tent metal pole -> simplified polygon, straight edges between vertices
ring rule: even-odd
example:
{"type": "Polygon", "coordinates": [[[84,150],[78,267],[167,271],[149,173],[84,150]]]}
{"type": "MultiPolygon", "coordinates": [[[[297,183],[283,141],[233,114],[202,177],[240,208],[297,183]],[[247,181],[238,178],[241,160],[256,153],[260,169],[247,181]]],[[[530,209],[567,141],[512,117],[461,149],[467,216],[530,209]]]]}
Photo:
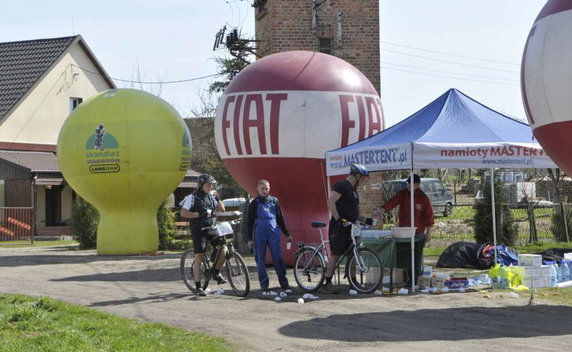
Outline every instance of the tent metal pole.
{"type": "Polygon", "coordinates": [[[497,236],[496,215],[495,193],[494,188],[494,168],[490,168],[491,184],[491,193],[492,211],[492,215],[493,237],[494,251],[495,257],[495,263],[498,263],[497,242],[497,236]]]}
{"type": "Polygon", "coordinates": [[[413,166],[410,171],[410,184],[409,182],[410,188],[410,225],[412,229],[411,244],[411,271],[412,275],[411,280],[411,289],[414,294],[415,290],[415,283],[416,285],[415,278],[415,238],[414,209],[415,211],[414,202],[414,191],[413,166]]]}

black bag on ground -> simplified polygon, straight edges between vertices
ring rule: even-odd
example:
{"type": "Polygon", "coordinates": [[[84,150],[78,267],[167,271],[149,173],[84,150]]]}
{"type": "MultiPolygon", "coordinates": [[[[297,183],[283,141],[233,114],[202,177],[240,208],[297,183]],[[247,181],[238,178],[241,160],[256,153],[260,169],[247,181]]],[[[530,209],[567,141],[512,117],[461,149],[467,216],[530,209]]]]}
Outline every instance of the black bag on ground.
{"type": "Polygon", "coordinates": [[[542,256],[543,263],[546,261],[555,261],[560,262],[563,258],[565,253],[572,252],[572,249],[562,248],[550,248],[540,253],[542,256]]]}
{"type": "Polygon", "coordinates": [[[445,250],[440,256],[437,263],[437,267],[448,268],[473,268],[478,267],[477,258],[481,245],[473,242],[455,242],[445,249],[445,250]]]}

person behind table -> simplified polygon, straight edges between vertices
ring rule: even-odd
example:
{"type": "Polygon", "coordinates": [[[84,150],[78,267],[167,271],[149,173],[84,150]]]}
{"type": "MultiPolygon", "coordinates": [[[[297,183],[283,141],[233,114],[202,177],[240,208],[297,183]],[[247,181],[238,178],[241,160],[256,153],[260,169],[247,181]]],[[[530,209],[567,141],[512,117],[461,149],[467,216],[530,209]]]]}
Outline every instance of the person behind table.
{"type": "MultiPolygon", "coordinates": [[[[180,215],[189,219],[189,223],[195,256],[195,264],[193,268],[197,296],[207,296],[200,283],[201,277],[200,267],[205,253],[208,241],[210,237],[208,233],[208,227],[214,225],[215,219],[215,210],[225,211],[225,207],[214,188],[216,181],[210,174],[201,174],[198,179],[198,186],[196,190],[184,199],[180,215]]],[[[224,263],[226,252],[220,254],[217,263],[214,264],[212,275],[219,285],[227,282],[220,273],[220,269],[224,263]]]]}
{"type": "Polygon", "coordinates": [[[357,190],[358,185],[363,183],[369,178],[369,173],[365,166],[358,164],[352,164],[350,168],[350,174],[344,179],[335,184],[328,200],[328,208],[332,215],[329,224],[329,236],[331,251],[331,257],[328,262],[325,283],[323,290],[330,293],[339,293],[332,286],[332,279],[337,259],[349,248],[352,243],[351,236],[351,226],[347,226],[347,222],[354,222],[359,219],[363,220],[363,216],[360,216],[359,201],[359,196],[357,190]]]}
{"type": "MultiPolygon", "coordinates": [[[[414,226],[416,227],[415,236],[416,250],[421,251],[420,258],[422,258],[423,250],[425,243],[431,241],[431,233],[434,222],[434,215],[431,203],[427,195],[419,188],[421,181],[419,175],[413,174],[414,202],[414,226]]],[[[381,224],[383,224],[383,216],[385,212],[390,211],[397,206],[399,206],[399,211],[398,215],[400,227],[411,227],[410,198],[411,176],[407,179],[408,187],[398,192],[380,208],[380,214],[381,224]]],[[[412,274],[412,270],[408,268],[409,280],[405,286],[411,285],[412,274]]],[[[421,270],[416,270],[415,281],[416,283],[421,270]]]]}
{"type": "Polygon", "coordinates": [[[292,237],[287,229],[280,205],[279,201],[276,197],[269,195],[270,187],[269,181],[263,179],[258,181],[257,188],[258,196],[250,202],[248,212],[248,220],[247,224],[248,232],[248,246],[255,249],[255,258],[260,286],[263,291],[269,290],[269,281],[265,266],[265,258],[267,247],[269,248],[276,273],[278,277],[281,288],[286,290],[290,288],[288,280],[286,276],[286,269],[281,250],[281,231],[286,236],[288,242],[292,243],[292,237]]]}

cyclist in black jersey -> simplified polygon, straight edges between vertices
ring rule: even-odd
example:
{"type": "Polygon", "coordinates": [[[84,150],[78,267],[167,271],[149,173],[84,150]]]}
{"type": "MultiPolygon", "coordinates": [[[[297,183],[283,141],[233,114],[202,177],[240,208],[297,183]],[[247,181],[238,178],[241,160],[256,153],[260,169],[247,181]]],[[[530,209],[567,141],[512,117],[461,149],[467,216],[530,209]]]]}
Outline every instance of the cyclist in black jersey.
{"type": "MultiPolygon", "coordinates": [[[[199,175],[199,181],[197,190],[184,199],[180,215],[189,219],[189,225],[193,242],[195,256],[194,275],[197,296],[205,296],[206,294],[200,284],[200,266],[209,240],[208,227],[214,225],[216,210],[225,211],[225,207],[214,188],[216,181],[211,175],[207,174],[199,175]]],[[[227,282],[220,273],[220,269],[224,263],[226,253],[222,253],[219,258],[213,269],[213,277],[220,285],[227,282]]]]}
{"type": "Polygon", "coordinates": [[[345,222],[353,222],[364,218],[360,216],[359,203],[359,196],[357,190],[358,185],[366,181],[369,176],[368,170],[362,164],[351,164],[350,173],[345,179],[340,181],[335,184],[328,200],[328,207],[332,215],[329,225],[329,236],[331,253],[331,257],[328,262],[325,283],[323,290],[330,293],[338,293],[332,286],[332,279],[337,260],[352,243],[351,236],[351,226],[346,226],[345,222]]]}

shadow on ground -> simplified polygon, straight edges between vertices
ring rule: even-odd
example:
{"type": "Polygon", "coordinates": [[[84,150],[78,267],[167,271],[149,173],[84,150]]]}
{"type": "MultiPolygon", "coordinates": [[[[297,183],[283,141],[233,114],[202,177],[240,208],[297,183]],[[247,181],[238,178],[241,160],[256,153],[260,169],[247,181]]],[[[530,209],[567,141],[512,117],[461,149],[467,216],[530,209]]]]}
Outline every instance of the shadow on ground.
{"type": "Polygon", "coordinates": [[[384,341],[388,342],[409,341],[459,340],[480,339],[487,340],[497,338],[525,338],[541,336],[556,336],[572,334],[572,324],[568,323],[572,312],[572,307],[544,305],[516,306],[495,308],[473,307],[438,309],[424,309],[412,311],[394,311],[357,314],[342,314],[291,323],[280,328],[279,332],[284,335],[298,338],[319,339],[337,341],[370,342],[384,341]]]}
{"type": "Polygon", "coordinates": [[[125,271],[109,273],[101,273],[85,275],[73,276],[57,279],[53,279],[50,281],[59,282],[75,281],[82,282],[102,281],[111,282],[134,282],[138,281],[143,282],[153,282],[180,281],[182,285],[183,283],[178,265],[177,267],[170,268],[148,269],[133,271],[125,271]]]}
{"type": "Polygon", "coordinates": [[[149,296],[141,297],[132,297],[125,299],[96,302],[95,302],[87,306],[90,307],[115,306],[126,305],[144,302],[147,303],[158,303],[180,299],[186,299],[190,297],[192,298],[191,294],[171,293],[163,294],[165,293],[160,293],[158,294],[150,294],[149,296]]]}
{"type": "Polygon", "coordinates": [[[159,255],[98,255],[91,251],[89,254],[70,254],[72,255],[58,254],[51,255],[43,254],[35,254],[22,253],[22,255],[18,255],[0,256],[0,267],[12,267],[38,265],[63,264],[73,264],[99,262],[119,261],[136,260],[157,261],[176,258],[180,258],[181,254],[179,253],[170,253],[159,255]]]}

